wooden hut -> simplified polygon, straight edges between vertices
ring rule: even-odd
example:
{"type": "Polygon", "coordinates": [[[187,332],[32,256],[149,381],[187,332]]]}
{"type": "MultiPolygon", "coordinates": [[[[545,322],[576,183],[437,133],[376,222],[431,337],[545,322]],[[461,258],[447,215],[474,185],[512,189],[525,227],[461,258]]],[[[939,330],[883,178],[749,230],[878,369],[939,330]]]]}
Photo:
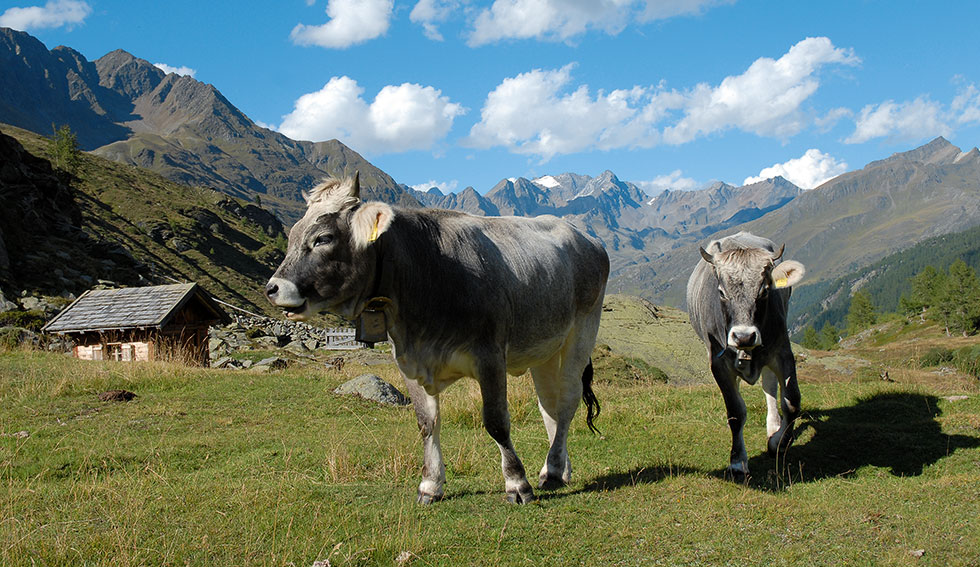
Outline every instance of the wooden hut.
{"type": "Polygon", "coordinates": [[[208,329],[213,324],[230,322],[230,318],[207,292],[195,283],[113,289],[88,290],[43,327],[45,332],[70,336],[75,343],[74,354],[78,359],[131,361],[142,360],[176,359],[196,364],[206,364],[208,360],[208,329]]]}

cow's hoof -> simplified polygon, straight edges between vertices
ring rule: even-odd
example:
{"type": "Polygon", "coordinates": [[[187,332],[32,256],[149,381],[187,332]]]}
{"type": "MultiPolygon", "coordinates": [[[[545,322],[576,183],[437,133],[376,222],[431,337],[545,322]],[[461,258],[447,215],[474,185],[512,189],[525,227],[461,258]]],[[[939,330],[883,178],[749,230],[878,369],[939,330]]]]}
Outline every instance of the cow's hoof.
{"type": "Polygon", "coordinates": [[[539,478],[539,489],[548,490],[555,490],[565,486],[569,483],[561,477],[548,476],[539,478]]]}
{"type": "Polygon", "coordinates": [[[514,504],[526,504],[536,500],[532,489],[531,489],[529,485],[525,489],[513,490],[508,491],[506,495],[507,501],[514,504]]]}
{"type": "Polygon", "coordinates": [[[417,503],[424,505],[428,505],[443,499],[443,494],[430,494],[419,491],[417,494],[417,503]]]}

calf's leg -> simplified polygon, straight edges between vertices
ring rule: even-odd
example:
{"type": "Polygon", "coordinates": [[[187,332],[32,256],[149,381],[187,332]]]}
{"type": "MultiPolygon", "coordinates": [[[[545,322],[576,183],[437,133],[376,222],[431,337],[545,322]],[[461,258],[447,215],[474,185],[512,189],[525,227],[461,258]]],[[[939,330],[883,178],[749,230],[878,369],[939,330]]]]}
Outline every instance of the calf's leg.
{"type": "Polygon", "coordinates": [[[483,404],[483,417],[484,427],[497,444],[501,454],[501,466],[505,482],[505,488],[508,501],[521,504],[531,502],[534,498],[533,490],[527,480],[525,470],[513,447],[510,435],[510,420],[507,403],[505,366],[502,359],[499,361],[483,362],[479,364],[476,378],[480,384],[483,404]]]}
{"type": "Polygon", "coordinates": [[[732,434],[732,445],[730,455],[730,463],[727,470],[735,480],[743,480],[748,474],[748,460],[743,438],[743,429],[746,418],[746,407],[739,391],[736,373],[726,365],[723,359],[713,358],[711,366],[713,376],[721,391],[725,403],[729,426],[732,434]]]}
{"type": "Polygon", "coordinates": [[[767,445],[768,453],[774,457],[783,452],[789,447],[793,440],[794,423],[800,412],[800,404],[801,398],[796,375],[795,361],[791,353],[779,357],[775,373],[767,367],[763,372],[763,387],[766,393],[768,414],[767,419],[767,432],[768,438],[767,445]],[[771,417],[776,411],[776,402],[775,397],[778,389],[782,419],[776,414],[775,421],[771,417]],[[771,428],[770,422],[775,422],[775,429],[771,428]]]}

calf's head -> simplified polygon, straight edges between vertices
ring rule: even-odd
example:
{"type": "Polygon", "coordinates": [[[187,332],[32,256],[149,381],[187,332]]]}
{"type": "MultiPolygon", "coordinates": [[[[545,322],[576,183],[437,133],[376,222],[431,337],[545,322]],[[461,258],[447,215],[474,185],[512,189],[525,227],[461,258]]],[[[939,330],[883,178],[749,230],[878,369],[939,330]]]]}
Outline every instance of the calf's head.
{"type": "Polygon", "coordinates": [[[711,265],[718,283],[717,291],[721,305],[727,331],[727,347],[739,351],[739,361],[748,360],[751,350],[762,345],[761,326],[767,318],[770,305],[770,297],[773,290],[793,286],[802,279],[805,269],[801,263],[790,260],[775,264],[782,256],[783,247],[776,254],[761,248],[739,248],[710,253],[701,247],[700,251],[704,260],[711,265]]]}
{"type": "Polygon", "coordinates": [[[285,316],[294,320],[304,320],[322,310],[353,318],[371,293],[376,269],[374,245],[379,236],[388,229],[394,216],[393,210],[386,204],[378,202],[362,203],[359,194],[359,180],[356,174],[353,179],[327,179],[306,196],[308,207],[306,214],[290,229],[286,256],[266,286],[265,293],[270,303],[283,308],[285,316]]]}

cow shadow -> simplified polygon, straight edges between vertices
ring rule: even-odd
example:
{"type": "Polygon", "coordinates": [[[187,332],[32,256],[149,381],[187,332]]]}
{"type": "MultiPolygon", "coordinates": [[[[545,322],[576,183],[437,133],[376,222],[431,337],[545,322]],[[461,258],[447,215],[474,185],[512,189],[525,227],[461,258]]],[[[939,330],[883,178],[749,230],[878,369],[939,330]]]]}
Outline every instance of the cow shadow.
{"type": "MultiPolygon", "coordinates": [[[[938,419],[941,415],[937,396],[909,393],[882,393],[861,399],[853,405],[823,410],[805,410],[797,422],[796,441],[786,454],[774,459],[764,451],[751,458],[749,464],[750,476],[736,481],[754,489],[771,492],[782,491],[794,484],[815,482],[829,478],[854,476],[862,467],[871,466],[885,469],[892,475],[902,477],[919,476],[929,466],[959,450],[980,447],[980,437],[944,434],[938,419]]],[[[671,477],[690,475],[704,475],[733,480],[723,467],[712,471],[682,466],[653,466],[621,472],[613,472],[594,478],[574,493],[612,490],[636,485],[657,483],[671,477]]]]}
{"type": "MultiPolygon", "coordinates": [[[[921,475],[925,468],[961,449],[980,447],[980,438],[944,433],[938,420],[941,414],[937,396],[897,392],[876,394],[862,399],[853,405],[825,410],[805,410],[797,421],[796,441],[783,458],[773,459],[763,452],[749,460],[750,477],[746,481],[746,485],[763,490],[781,490],[792,484],[803,482],[813,482],[832,477],[850,477],[863,467],[870,466],[885,469],[894,476],[907,477],[921,475]]],[[[715,471],[720,476],[724,471],[715,471]]]]}

